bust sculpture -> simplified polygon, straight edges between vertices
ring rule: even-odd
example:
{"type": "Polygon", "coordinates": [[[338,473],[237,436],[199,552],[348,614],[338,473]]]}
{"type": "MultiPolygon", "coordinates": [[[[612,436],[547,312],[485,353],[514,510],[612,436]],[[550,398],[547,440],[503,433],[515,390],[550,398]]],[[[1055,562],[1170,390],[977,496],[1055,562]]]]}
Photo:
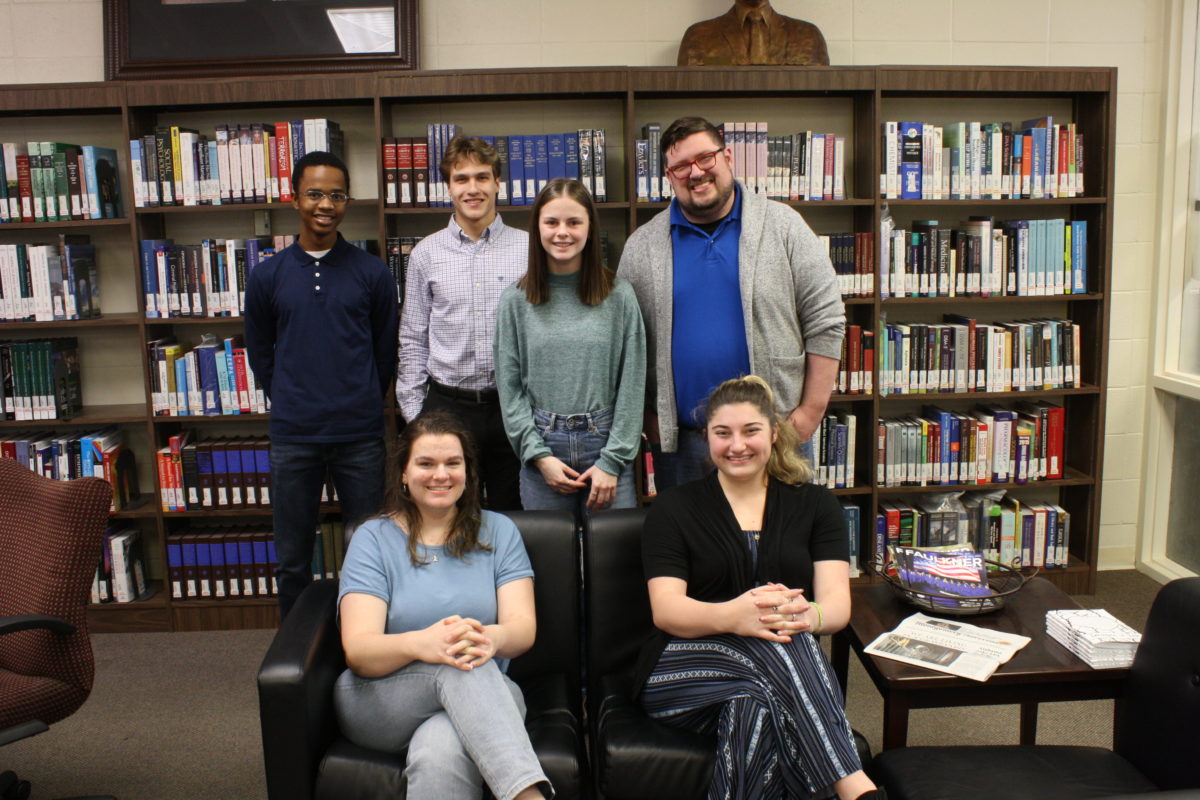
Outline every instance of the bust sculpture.
{"type": "Polygon", "coordinates": [[[826,43],[819,29],[809,22],[781,15],[773,10],[768,0],[736,0],[732,8],[724,15],[691,25],[683,35],[676,63],[681,66],[716,65],[829,65],[829,58],[826,43]]]}

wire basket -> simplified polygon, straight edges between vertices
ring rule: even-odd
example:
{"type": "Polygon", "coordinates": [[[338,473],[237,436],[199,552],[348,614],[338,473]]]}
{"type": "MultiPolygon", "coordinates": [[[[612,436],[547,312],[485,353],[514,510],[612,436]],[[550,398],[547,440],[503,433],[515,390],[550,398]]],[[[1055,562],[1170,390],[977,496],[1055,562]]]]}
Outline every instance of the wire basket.
{"type": "Polygon", "coordinates": [[[1035,568],[1029,575],[1020,572],[1020,559],[1015,559],[1011,565],[985,559],[985,563],[997,569],[988,571],[988,584],[992,594],[982,596],[968,597],[930,592],[915,589],[903,584],[897,575],[889,574],[883,567],[882,558],[876,558],[871,564],[871,571],[883,579],[900,599],[924,611],[936,614],[958,616],[971,616],[994,612],[1003,608],[1008,598],[1014,595],[1039,571],[1035,568]]]}

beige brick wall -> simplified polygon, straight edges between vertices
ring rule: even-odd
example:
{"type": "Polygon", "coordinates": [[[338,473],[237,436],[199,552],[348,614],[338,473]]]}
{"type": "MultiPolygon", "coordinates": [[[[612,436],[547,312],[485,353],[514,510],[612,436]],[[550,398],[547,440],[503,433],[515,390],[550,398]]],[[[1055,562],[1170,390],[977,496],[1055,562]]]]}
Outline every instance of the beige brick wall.
{"type": "MultiPolygon", "coordinates": [[[[777,11],[812,21],[824,31],[834,64],[928,63],[1042,65],[1114,65],[1119,67],[1118,137],[1109,419],[1101,541],[1101,568],[1133,565],[1144,460],[1141,454],[1148,380],[1155,228],[1159,213],[1159,149],[1161,140],[1165,0],[863,0],[773,0],[777,11]]],[[[661,65],[674,63],[678,40],[689,23],[725,12],[729,0],[421,0],[421,59],[428,69],[522,66],[661,65]]],[[[103,76],[101,0],[0,0],[0,83],[101,80],[103,76]]]]}

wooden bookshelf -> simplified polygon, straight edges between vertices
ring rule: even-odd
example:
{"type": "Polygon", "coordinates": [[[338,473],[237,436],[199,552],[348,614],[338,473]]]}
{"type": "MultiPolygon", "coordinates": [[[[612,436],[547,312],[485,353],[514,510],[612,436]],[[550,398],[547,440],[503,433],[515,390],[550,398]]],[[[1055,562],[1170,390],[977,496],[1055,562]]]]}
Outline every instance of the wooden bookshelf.
{"type": "MultiPolygon", "coordinates": [[[[295,216],[289,203],[134,209],[127,141],[162,124],[190,125],[210,134],[214,123],[324,116],[343,124],[355,199],[345,225],[348,239],[429,234],[444,226],[450,210],[383,208],[382,137],[423,135],[428,122],[456,122],[469,134],[538,134],[589,126],[607,129],[608,201],[599,206],[614,266],[627,236],[667,204],[634,202],[634,142],[646,122],[666,123],[683,114],[768,121],[772,131],[831,130],[847,138],[846,201],[791,203],[817,231],[878,231],[885,204],[899,224],[937,214],[952,222],[973,213],[1056,215],[1088,221],[1088,294],[1050,297],[895,298],[870,297],[847,300],[847,321],[878,331],[885,314],[936,313],[967,305],[970,314],[992,321],[1051,311],[1083,326],[1083,388],[1047,392],[833,396],[830,407],[852,410],[858,419],[857,488],[836,491],[863,510],[862,559],[870,553],[869,523],[881,498],[912,498],[945,488],[876,487],[873,434],[877,420],[923,400],[962,410],[981,400],[1048,398],[1067,408],[1066,477],[1061,481],[953,487],[968,492],[997,488],[1052,497],[1072,513],[1070,566],[1041,572],[1069,593],[1094,591],[1098,547],[1106,398],[1114,202],[1116,70],[1111,68],[854,66],[795,68],[587,68],[471,70],[0,86],[0,141],[77,141],[113,147],[120,155],[125,219],[0,225],[0,242],[43,242],[59,231],[89,233],[97,246],[104,316],[96,321],[0,324],[0,337],[17,339],[53,335],[79,336],[84,366],[84,413],[73,420],[0,424],[0,436],[18,428],[77,429],[118,423],[137,454],[145,504],[115,516],[140,527],[155,593],[148,601],[92,608],[88,615],[97,630],[188,630],[274,626],[278,620],[273,598],[173,601],[164,587],[166,534],[205,517],[262,524],[263,510],[162,513],[153,454],[173,431],[265,433],[267,416],[155,417],[151,412],[145,340],[173,331],[189,342],[211,329],[227,335],[241,327],[241,318],[145,320],[137,241],[166,236],[187,244],[202,236],[251,236],[254,214],[269,213],[275,233],[291,232],[295,216]],[[884,200],[878,197],[881,123],[889,119],[1015,119],[1040,116],[1044,107],[1077,125],[1086,138],[1086,197],[1043,200],[884,200]],[[105,368],[88,370],[88,359],[102,352],[105,368]]],[[[528,226],[528,208],[501,206],[501,213],[520,226],[528,226]]]]}

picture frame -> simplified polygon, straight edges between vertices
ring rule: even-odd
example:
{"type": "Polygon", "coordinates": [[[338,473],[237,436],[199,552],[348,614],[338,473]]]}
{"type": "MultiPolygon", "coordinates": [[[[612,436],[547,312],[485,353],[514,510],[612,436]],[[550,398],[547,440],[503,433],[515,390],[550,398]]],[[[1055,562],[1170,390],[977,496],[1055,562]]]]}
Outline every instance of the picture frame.
{"type": "Polygon", "coordinates": [[[418,0],[104,0],[105,74],[106,80],[231,76],[418,69],[418,0]]]}

